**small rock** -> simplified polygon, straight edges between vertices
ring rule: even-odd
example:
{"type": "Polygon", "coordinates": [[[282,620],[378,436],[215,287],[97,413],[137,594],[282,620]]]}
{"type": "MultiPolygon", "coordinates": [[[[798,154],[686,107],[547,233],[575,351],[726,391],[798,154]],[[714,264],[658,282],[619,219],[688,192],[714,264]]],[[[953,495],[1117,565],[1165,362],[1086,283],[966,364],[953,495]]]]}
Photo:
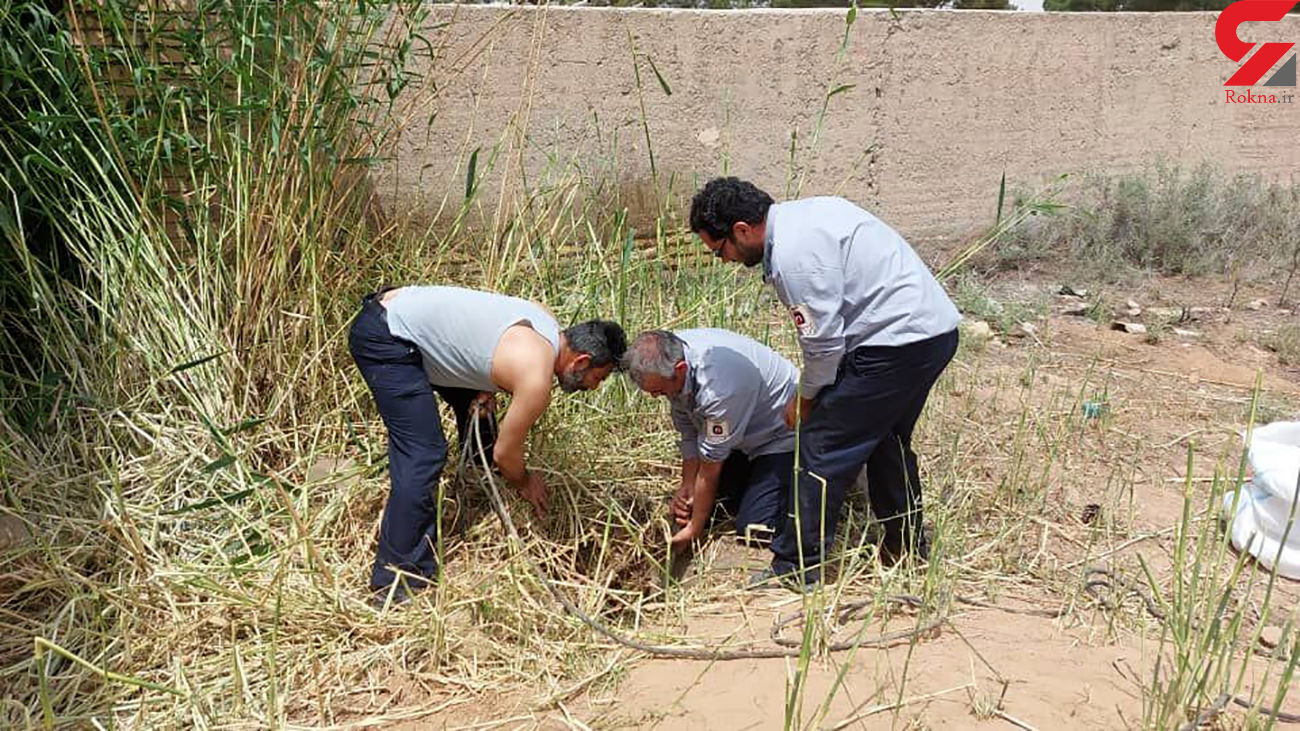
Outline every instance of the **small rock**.
{"type": "Polygon", "coordinates": [[[1191,330],[1179,328],[1173,328],[1172,331],[1175,335],[1182,337],[1200,337],[1201,333],[1191,330]]]}
{"type": "Polygon", "coordinates": [[[1276,648],[1281,644],[1283,637],[1283,629],[1275,626],[1265,626],[1260,632],[1259,642],[1266,647],[1271,648],[1276,648]]]}
{"type": "Polygon", "coordinates": [[[1078,316],[1082,317],[1088,315],[1092,308],[1090,305],[1084,304],[1073,305],[1063,310],[1062,314],[1069,316],[1078,316]]]}
{"type": "Polygon", "coordinates": [[[1248,309],[1257,311],[1263,309],[1268,306],[1268,302],[1263,299],[1256,299],[1247,304],[1248,309]]]}
{"type": "Polygon", "coordinates": [[[986,341],[992,339],[993,333],[991,326],[986,322],[978,320],[971,320],[963,323],[963,328],[967,337],[975,341],[980,342],[986,341]]]}
{"type": "Polygon", "coordinates": [[[1008,336],[1016,338],[1035,337],[1037,330],[1036,326],[1028,322],[1020,322],[1007,333],[1008,336]]]}
{"type": "Polygon", "coordinates": [[[1132,334],[1144,334],[1148,331],[1144,324],[1131,322],[1116,321],[1112,323],[1111,329],[1132,334]]]}
{"type": "Polygon", "coordinates": [[[1131,310],[1136,310],[1140,311],[1142,309],[1140,305],[1135,301],[1130,299],[1125,302],[1127,308],[1131,310]]]}
{"type": "Polygon", "coordinates": [[[1068,285],[1062,285],[1059,291],[1059,295],[1083,298],[1088,296],[1088,290],[1084,288],[1075,288],[1068,285]]]}
{"type": "Polygon", "coordinates": [[[1102,505],[1095,503],[1090,503],[1085,505],[1080,518],[1081,522],[1086,525],[1091,525],[1096,522],[1101,513],[1102,505]]]}
{"type": "Polygon", "coordinates": [[[19,547],[30,543],[32,536],[25,523],[17,517],[12,515],[2,514],[0,518],[0,550],[19,547]]]}
{"type": "Polygon", "coordinates": [[[327,482],[331,484],[338,481],[339,475],[355,468],[353,462],[346,458],[320,457],[307,468],[305,475],[306,482],[310,483],[327,482]]]}

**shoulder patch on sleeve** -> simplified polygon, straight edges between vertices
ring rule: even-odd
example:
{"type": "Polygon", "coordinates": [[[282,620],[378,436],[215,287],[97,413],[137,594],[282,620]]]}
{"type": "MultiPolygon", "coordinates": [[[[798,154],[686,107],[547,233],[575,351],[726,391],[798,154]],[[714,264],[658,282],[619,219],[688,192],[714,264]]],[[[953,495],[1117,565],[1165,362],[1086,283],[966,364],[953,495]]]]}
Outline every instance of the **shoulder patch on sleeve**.
{"type": "Polygon", "coordinates": [[[731,436],[731,427],[727,420],[719,419],[706,419],[704,438],[705,442],[713,444],[718,444],[726,441],[731,436]]]}
{"type": "Polygon", "coordinates": [[[798,304],[791,307],[790,311],[795,325],[800,334],[806,337],[811,336],[816,332],[816,323],[814,319],[810,308],[805,304],[798,304]]]}

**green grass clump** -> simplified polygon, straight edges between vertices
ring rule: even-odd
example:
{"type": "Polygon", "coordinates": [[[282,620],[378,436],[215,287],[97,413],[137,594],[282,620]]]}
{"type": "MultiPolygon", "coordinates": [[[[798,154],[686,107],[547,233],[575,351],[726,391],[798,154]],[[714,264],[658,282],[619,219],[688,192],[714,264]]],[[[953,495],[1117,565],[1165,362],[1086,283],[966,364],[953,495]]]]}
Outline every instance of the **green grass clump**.
{"type": "Polygon", "coordinates": [[[1248,175],[1230,176],[1208,163],[1190,170],[1163,164],[1140,173],[1121,175],[1094,174],[1075,179],[1061,198],[1072,207],[1065,215],[1033,218],[1016,229],[994,256],[996,267],[1022,267],[1034,262],[1066,263],[1077,281],[1120,281],[1145,272],[1194,276],[1212,274],[1258,277],[1281,286],[1285,298],[1291,276],[1277,277],[1278,272],[1294,273],[1300,252],[1300,184],[1272,183],[1248,175]]]}

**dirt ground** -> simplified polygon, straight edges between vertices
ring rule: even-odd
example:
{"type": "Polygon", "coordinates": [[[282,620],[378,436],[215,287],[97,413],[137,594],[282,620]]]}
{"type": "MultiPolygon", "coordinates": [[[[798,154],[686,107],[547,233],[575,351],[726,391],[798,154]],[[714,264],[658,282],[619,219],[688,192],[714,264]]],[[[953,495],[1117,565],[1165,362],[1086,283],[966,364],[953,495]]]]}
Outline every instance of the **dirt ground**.
{"type": "MultiPolygon", "coordinates": [[[[1234,473],[1257,376],[1263,383],[1257,407],[1260,423],[1293,416],[1300,401],[1300,372],[1291,367],[1278,337],[1297,317],[1268,291],[1234,291],[1225,283],[1160,279],[1082,297],[1060,294],[1062,282],[1007,279],[985,285],[987,299],[1033,313],[1029,319],[994,328],[987,340],[969,332],[945,385],[936,390],[921,430],[918,449],[931,484],[943,486],[926,511],[944,511],[943,503],[975,505],[960,514],[970,534],[946,556],[965,592],[997,597],[999,605],[1068,610],[1057,619],[958,605],[939,634],[891,648],[835,654],[813,660],[796,725],[805,728],[1140,728],[1156,650],[1155,624],[1134,600],[1109,613],[1079,591],[1079,577],[1089,565],[1120,565],[1140,554],[1162,582],[1172,578],[1171,542],[1184,505],[1184,490],[1201,491],[1217,470],[1234,473]],[[1113,320],[1147,323],[1147,335],[1111,330],[1113,320]],[[1079,416],[1080,402],[1101,403],[1096,425],[1079,416]],[[842,672],[842,687],[826,708],[821,703],[842,672]],[[1006,490],[1015,474],[1029,489],[1006,490]],[[1187,472],[1189,444],[1195,452],[1190,481],[1187,472]],[[949,434],[966,433],[956,445],[949,434]],[[1099,531],[1089,513],[1106,525],[1099,531]]],[[[542,689],[505,698],[457,694],[440,697],[441,710],[410,721],[410,728],[580,728],[782,729],[797,662],[779,659],[711,663],[643,658],[626,651],[622,670],[595,674],[570,688],[542,689]]],[[[672,631],[702,644],[766,640],[776,617],[799,607],[797,596],[784,591],[741,592],[746,570],[764,564],[765,555],[720,538],[695,559],[698,580],[712,583],[706,601],[683,608],[672,631]]],[[[1293,618],[1300,588],[1284,581],[1273,597],[1273,609],[1293,618]]],[[[846,600],[874,581],[900,580],[894,572],[833,586],[846,600]]],[[[908,627],[913,618],[900,612],[886,626],[872,625],[867,633],[908,627]]],[[[1263,663],[1245,675],[1244,688],[1263,681],[1263,663]]],[[[1240,712],[1220,717],[1222,728],[1240,725],[1240,712]]]]}

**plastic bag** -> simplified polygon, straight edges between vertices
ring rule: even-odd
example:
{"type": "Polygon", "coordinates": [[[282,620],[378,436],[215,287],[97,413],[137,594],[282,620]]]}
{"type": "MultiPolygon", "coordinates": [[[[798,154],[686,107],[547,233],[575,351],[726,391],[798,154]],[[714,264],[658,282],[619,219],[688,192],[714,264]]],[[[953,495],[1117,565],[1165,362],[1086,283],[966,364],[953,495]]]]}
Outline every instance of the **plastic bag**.
{"type": "Polygon", "coordinates": [[[1253,480],[1242,486],[1239,497],[1232,491],[1224,495],[1223,511],[1229,523],[1230,537],[1235,548],[1250,553],[1268,570],[1277,565],[1279,574],[1294,579],[1300,579],[1300,512],[1296,511],[1297,479],[1300,475],[1300,422],[1277,422],[1254,429],[1248,448],[1248,459],[1253,471],[1253,480]],[[1237,502],[1235,515],[1232,511],[1234,498],[1237,502]]]}

